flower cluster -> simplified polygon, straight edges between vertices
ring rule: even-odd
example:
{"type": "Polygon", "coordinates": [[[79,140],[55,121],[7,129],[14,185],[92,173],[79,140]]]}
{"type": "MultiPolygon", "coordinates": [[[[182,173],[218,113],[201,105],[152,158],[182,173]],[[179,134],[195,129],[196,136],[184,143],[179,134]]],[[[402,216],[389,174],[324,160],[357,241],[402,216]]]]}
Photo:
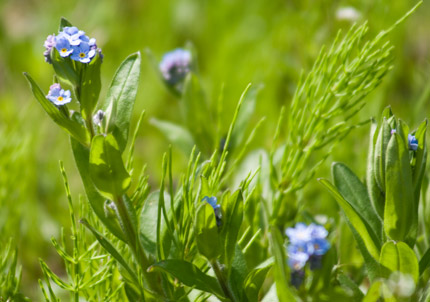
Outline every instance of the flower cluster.
{"type": "Polygon", "coordinates": [[[162,59],[159,65],[159,68],[164,79],[167,83],[174,86],[183,81],[191,69],[191,59],[192,57],[190,51],[178,48],[165,54],[162,59]]]}
{"type": "Polygon", "coordinates": [[[56,83],[54,83],[54,84],[50,86],[50,90],[47,96],[46,96],[48,100],[55,104],[55,105],[60,106],[64,105],[70,102],[71,102],[71,94],[70,90],[65,90],[61,88],[60,84],[56,83]]]}
{"type": "Polygon", "coordinates": [[[303,223],[297,223],[294,228],[289,228],[286,230],[286,234],[289,238],[289,244],[287,248],[288,254],[288,263],[292,270],[292,284],[298,287],[302,282],[304,275],[304,271],[303,269],[308,261],[312,270],[320,267],[322,257],[330,247],[330,245],[326,238],[328,234],[327,230],[323,227],[312,223],[308,226],[303,223]]]}
{"type": "Polygon", "coordinates": [[[70,57],[72,60],[81,62],[82,63],[89,63],[96,54],[97,51],[101,52],[97,47],[95,38],[90,38],[84,33],[86,32],[80,30],[76,27],[64,27],[63,30],[57,36],[53,35],[49,35],[46,40],[44,44],[46,49],[44,53],[45,59],[48,63],[51,63],[50,53],[51,53],[53,47],[55,47],[59,53],[61,57],[70,57]]]}
{"type": "Polygon", "coordinates": [[[202,201],[206,201],[208,203],[213,207],[215,214],[217,225],[218,226],[222,225],[221,224],[221,209],[219,204],[217,204],[217,198],[215,197],[209,197],[205,196],[202,200],[202,201]]]}

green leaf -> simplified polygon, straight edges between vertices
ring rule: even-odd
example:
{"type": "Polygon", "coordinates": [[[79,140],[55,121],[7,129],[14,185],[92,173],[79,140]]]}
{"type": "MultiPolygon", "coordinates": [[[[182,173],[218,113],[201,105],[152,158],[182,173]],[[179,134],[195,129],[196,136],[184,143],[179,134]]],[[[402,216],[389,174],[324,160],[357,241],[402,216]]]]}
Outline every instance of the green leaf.
{"type": "Polygon", "coordinates": [[[233,257],[231,261],[231,269],[229,270],[228,281],[229,286],[236,301],[247,302],[247,299],[244,290],[243,285],[248,272],[247,264],[244,256],[237,242],[233,242],[235,243],[235,251],[233,257]]]}
{"type": "Polygon", "coordinates": [[[63,28],[66,27],[72,27],[72,25],[66,18],[62,17],[61,16],[59,28],[59,32],[63,31],[63,28]]]}
{"type": "Polygon", "coordinates": [[[363,300],[364,295],[357,284],[347,276],[343,273],[339,273],[336,277],[342,287],[352,292],[352,296],[353,300],[359,302],[363,300]]]}
{"type": "Polygon", "coordinates": [[[140,52],[131,55],[124,60],[119,67],[116,72],[108,91],[106,99],[102,106],[102,110],[104,110],[106,114],[107,126],[107,133],[112,132],[119,145],[121,152],[124,150],[128,140],[128,136],[132,114],[138,87],[140,75],[140,69],[141,59],[140,52]]]}
{"type": "Polygon", "coordinates": [[[350,205],[354,208],[355,212],[360,213],[361,216],[364,222],[368,224],[368,231],[376,246],[381,247],[382,224],[380,219],[373,208],[368,195],[367,189],[353,172],[345,165],[341,163],[333,163],[332,168],[333,180],[335,185],[339,192],[350,205]]]}
{"type": "Polygon", "coordinates": [[[58,78],[72,86],[77,86],[79,83],[79,76],[75,68],[74,61],[72,61],[70,57],[61,57],[57,49],[53,47],[50,54],[52,65],[58,78]]]}
{"type": "Polygon", "coordinates": [[[165,137],[174,145],[178,147],[184,154],[188,156],[191,152],[195,144],[193,137],[190,132],[186,129],[180,126],[167,121],[159,120],[153,117],[150,122],[153,125],[162,132],[165,137]]]}
{"type": "Polygon", "coordinates": [[[370,279],[372,280],[378,276],[379,266],[376,260],[379,258],[379,250],[372,237],[369,233],[369,227],[360,215],[360,214],[356,212],[354,208],[348,203],[331,183],[325,179],[318,179],[318,181],[324,185],[334,197],[345,214],[346,220],[352,232],[364,259],[367,267],[370,279]]]}
{"type": "Polygon", "coordinates": [[[424,272],[430,265],[430,247],[421,258],[419,262],[419,271],[420,277],[424,272]]]}
{"type": "Polygon", "coordinates": [[[195,288],[199,290],[213,294],[219,297],[224,297],[223,293],[219,285],[217,280],[213,277],[207,275],[201,271],[198,267],[191,263],[183,260],[172,259],[159,262],[151,266],[148,270],[150,272],[157,270],[161,270],[166,272],[170,274],[181,282],[187,286],[195,288]]]}
{"type": "Polygon", "coordinates": [[[273,264],[273,257],[265,261],[249,272],[245,279],[243,286],[247,297],[249,302],[259,302],[259,292],[266,278],[266,276],[273,264]]]}
{"type": "Polygon", "coordinates": [[[197,247],[201,255],[205,256],[209,261],[216,259],[221,253],[220,246],[220,242],[218,233],[218,229],[215,216],[214,210],[210,204],[206,202],[201,202],[197,209],[195,227],[195,238],[197,245],[197,247]]]}
{"type": "Polygon", "coordinates": [[[285,252],[285,248],[283,244],[282,236],[279,230],[275,227],[271,227],[269,239],[270,241],[271,252],[274,257],[274,278],[276,286],[277,295],[280,302],[298,301],[294,295],[289,286],[290,282],[290,273],[288,268],[286,264],[287,262],[287,258],[285,252]]]}
{"type": "Polygon", "coordinates": [[[378,281],[380,280],[373,282],[368,291],[366,295],[363,299],[362,301],[365,302],[377,302],[381,296],[381,291],[382,281],[378,281]]]}
{"type": "Polygon", "coordinates": [[[157,219],[153,218],[157,217],[158,207],[159,192],[157,191],[151,193],[148,197],[143,206],[139,217],[139,233],[140,241],[143,246],[144,250],[149,253],[155,257],[156,255],[156,249],[157,235],[154,231],[157,227],[157,219]]]}
{"type": "Polygon", "coordinates": [[[424,177],[427,157],[426,137],[427,123],[428,123],[426,118],[420,125],[415,133],[415,136],[418,141],[418,148],[415,152],[415,161],[412,178],[413,183],[414,187],[414,194],[416,203],[418,203],[421,189],[421,185],[423,177],[424,177]]]}
{"type": "Polygon", "coordinates": [[[138,283],[138,278],[135,272],[130,268],[128,264],[125,260],[112,244],[106,238],[90,225],[86,219],[81,219],[80,222],[81,223],[90,230],[102,247],[127,271],[129,275],[135,283],[138,283]]]}
{"type": "Polygon", "coordinates": [[[231,140],[231,149],[233,149],[241,144],[245,136],[246,130],[249,125],[251,119],[256,107],[257,96],[263,85],[256,85],[258,86],[253,86],[248,90],[246,94],[240,110],[237,117],[236,124],[233,130],[231,140]]]}
{"type": "Polygon", "coordinates": [[[198,147],[203,152],[209,154],[213,151],[213,147],[217,145],[217,142],[212,141],[214,128],[212,127],[213,123],[209,114],[209,109],[197,76],[192,73],[190,73],[185,80],[184,91],[182,95],[181,103],[180,103],[184,121],[188,130],[191,132],[198,147]]]}
{"type": "Polygon", "coordinates": [[[85,127],[81,124],[71,119],[65,115],[51,102],[47,99],[45,95],[37,84],[28,73],[24,73],[24,75],[28,81],[34,95],[36,99],[40,104],[48,115],[50,116],[52,120],[56,123],[82,144],[88,146],[90,139],[89,134],[85,127]]]}
{"type": "Polygon", "coordinates": [[[118,196],[122,196],[127,190],[131,184],[131,180],[130,176],[126,170],[123,163],[119,147],[113,135],[110,134],[106,136],[100,135],[95,136],[92,141],[90,153],[90,175],[96,187],[99,191],[101,195],[108,199],[115,201],[118,196]]]}
{"type": "Polygon", "coordinates": [[[224,250],[224,256],[225,260],[224,262],[229,268],[234,257],[235,247],[237,243],[237,239],[239,232],[243,219],[243,201],[242,192],[238,189],[234,194],[230,195],[226,195],[226,197],[223,201],[221,206],[222,216],[222,222],[221,237],[223,242],[224,250]]]}
{"type": "Polygon", "coordinates": [[[79,88],[80,92],[80,102],[82,115],[85,120],[89,118],[92,119],[93,111],[97,104],[101,88],[101,78],[100,71],[102,60],[98,51],[95,56],[90,63],[82,65],[82,74],[80,86],[79,88]]]}
{"type": "Polygon", "coordinates": [[[415,284],[417,284],[419,276],[419,266],[417,258],[414,252],[405,242],[399,242],[387,241],[382,248],[380,257],[381,269],[381,274],[386,278],[388,278],[392,272],[398,271],[404,274],[409,274],[414,280],[415,284]]]}
{"type": "Polygon", "coordinates": [[[384,209],[385,199],[384,194],[379,187],[376,182],[375,174],[376,172],[375,167],[373,162],[374,160],[375,145],[374,141],[376,140],[378,129],[377,125],[373,119],[372,120],[371,125],[369,146],[367,162],[367,169],[366,178],[367,188],[370,200],[372,204],[378,215],[382,218],[384,214],[384,209]]]}
{"type": "Polygon", "coordinates": [[[391,130],[390,121],[394,118],[392,117],[387,120],[384,116],[382,126],[378,134],[377,140],[375,145],[374,156],[373,162],[374,162],[375,179],[377,184],[382,192],[385,192],[385,173],[386,151],[389,141],[391,137],[391,130]]]}
{"type": "Polygon", "coordinates": [[[418,217],[417,210],[414,200],[414,195],[412,181],[412,173],[409,160],[409,153],[407,143],[402,134],[402,124],[398,123],[398,133],[394,133],[391,138],[387,147],[385,180],[386,186],[386,198],[384,214],[384,229],[389,237],[397,241],[401,241],[405,239],[412,225],[416,225],[418,217]]]}
{"type": "Polygon", "coordinates": [[[89,161],[90,153],[89,149],[85,147],[74,139],[71,137],[71,143],[72,149],[76,164],[84,186],[88,201],[91,207],[94,211],[97,216],[109,230],[113,234],[118,238],[125,242],[125,238],[120,226],[117,220],[112,217],[107,216],[104,209],[104,204],[106,199],[100,195],[93,182],[90,175],[89,161]]]}

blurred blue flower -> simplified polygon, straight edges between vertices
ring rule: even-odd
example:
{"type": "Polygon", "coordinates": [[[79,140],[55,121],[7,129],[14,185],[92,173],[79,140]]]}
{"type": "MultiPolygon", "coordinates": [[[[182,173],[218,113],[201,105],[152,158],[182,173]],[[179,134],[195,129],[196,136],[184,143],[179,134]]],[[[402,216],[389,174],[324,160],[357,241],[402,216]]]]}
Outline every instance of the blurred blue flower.
{"type": "Polygon", "coordinates": [[[299,245],[305,242],[305,243],[310,241],[311,239],[311,235],[312,229],[307,226],[306,224],[302,223],[297,223],[295,227],[293,228],[289,228],[286,230],[286,234],[289,238],[290,242],[294,245],[299,244],[299,245]]]}
{"type": "MultiPolygon", "coordinates": [[[[313,223],[308,226],[303,223],[297,223],[294,228],[289,228],[286,230],[286,234],[289,238],[289,245],[287,246],[288,260],[289,266],[295,271],[303,269],[307,262],[311,262],[311,269],[317,268],[321,266],[321,257],[327,252],[330,247],[329,243],[326,239],[328,232],[324,227],[313,223]]],[[[297,286],[299,280],[296,280],[294,285],[297,286]]]]}
{"type": "Polygon", "coordinates": [[[411,150],[416,151],[418,148],[418,141],[415,136],[414,136],[410,134],[408,134],[408,144],[409,150],[411,150]]]}
{"type": "Polygon", "coordinates": [[[66,37],[62,36],[57,36],[55,46],[59,53],[61,57],[68,57],[74,50],[71,45],[69,41],[66,37]]]}
{"type": "Polygon", "coordinates": [[[61,88],[60,84],[56,83],[50,86],[50,90],[47,96],[46,96],[48,100],[49,100],[53,103],[58,106],[61,106],[71,102],[71,93],[69,90],[65,90],[61,88]]]}
{"type": "Polygon", "coordinates": [[[159,68],[165,81],[171,85],[175,85],[183,81],[191,69],[191,54],[189,50],[178,48],[165,54],[162,59],[159,65],[159,68]]]}
{"type": "Polygon", "coordinates": [[[217,204],[217,198],[215,197],[209,197],[205,196],[202,200],[203,201],[205,201],[210,204],[213,208],[215,210],[220,208],[220,206],[221,205],[217,204]]]}
{"type": "Polygon", "coordinates": [[[75,46],[73,46],[73,52],[71,56],[71,59],[76,61],[80,61],[82,63],[89,63],[96,53],[96,49],[91,49],[90,44],[82,41],[79,45],[75,46]]]}
{"type": "Polygon", "coordinates": [[[288,263],[289,267],[293,269],[294,271],[298,271],[302,269],[306,264],[309,258],[309,256],[307,253],[303,252],[298,252],[289,254],[288,255],[288,263]]]}
{"type": "Polygon", "coordinates": [[[215,197],[209,197],[205,196],[202,200],[210,204],[214,210],[216,219],[216,222],[218,227],[221,226],[221,211],[220,206],[221,205],[217,204],[217,198],[215,197]]]}

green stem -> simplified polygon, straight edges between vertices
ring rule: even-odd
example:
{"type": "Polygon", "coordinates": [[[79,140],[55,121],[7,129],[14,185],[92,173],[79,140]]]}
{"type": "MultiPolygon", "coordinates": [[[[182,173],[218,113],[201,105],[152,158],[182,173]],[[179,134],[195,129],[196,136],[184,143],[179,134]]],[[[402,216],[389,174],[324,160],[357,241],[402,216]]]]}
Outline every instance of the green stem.
{"type": "Polygon", "coordinates": [[[211,260],[213,261],[210,261],[212,267],[214,271],[220,285],[226,297],[232,301],[235,301],[234,297],[229,288],[226,281],[224,276],[218,263],[216,260],[211,260]]]}
{"type": "Polygon", "coordinates": [[[148,285],[150,289],[157,293],[162,295],[162,291],[156,278],[149,276],[147,270],[150,266],[150,262],[145,253],[139,241],[135,230],[132,223],[131,218],[129,214],[122,196],[118,196],[116,200],[116,204],[118,213],[121,223],[124,232],[128,240],[128,244],[131,249],[133,254],[141,266],[144,282],[148,285]]]}

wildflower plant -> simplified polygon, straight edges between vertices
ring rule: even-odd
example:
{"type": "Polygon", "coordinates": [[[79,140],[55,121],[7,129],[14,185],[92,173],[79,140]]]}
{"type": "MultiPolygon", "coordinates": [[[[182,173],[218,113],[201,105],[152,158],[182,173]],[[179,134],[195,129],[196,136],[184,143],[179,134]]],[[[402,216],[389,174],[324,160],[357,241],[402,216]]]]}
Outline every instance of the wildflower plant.
{"type": "MultiPolygon", "coordinates": [[[[55,71],[54,82],[46,94],[29,74],[25,74],[36,99],[54,122],[69,134],[72,152],[87,196],[80,201],[80,217],[76,218],[65,171],[61,164],[72,225],[70,243],[62,230],[60,240],[52,239],[54,247],[63,260],[67,276],[56,275],[42,259],[43,280],[39,281],[46,301],[59,301],[54,285],[70,294],[71,300],[166,301],[202,301],[213,300],[237,302],[278,301],[328,301],[328,296],[343,300],[350,298],[349,291],[360,292],[356,284],[336,268],[336,250],[327,239],[331,224],[317,224],[314,218],[298,209],[296,195],[314,175],[335,144],[356,127],[350,120],[365,104],[365,96],[377,87],[391,67],[391,45],[383,40],[392,29],[384,31],[371,41],[363,42],[368,25],[353,27],[342,39],[340,33],[331,48],[322,51],[309,75],[301,79],[287,115],[282,110],[273,149],[242,177],[236,175],[239,164],[249,151],[249,147],[262,120],[245,136],[247,122],[253,113],[259,87],[247,85],[239,100],[226,134],[221,136],[219,111],[213,117],[197,72],[194,53],[179,48],[154,64],[163,82],[178,96],[183,117],[183,126],[155,119],[151,122],[189,157],[188,166],[174,178],[171,147],[162,157],[159,187],[151,190],[145,165],[140,171],[134,167],[134,148],[144,113],[131,133],[130,125],[140,77],[141,56],[138,52],[127,57],[116,71],[104,99],[99,99],[101,89],[100,72],[103,57],[94,40],[62,18],[58,35],[47,36],[45,57],[55,71]],[[315,163],[314,159],[319,149],[324,149],[323,158],[315,163]],[[281,137],[280,129],[286,125],[288,130],[285,137],[281,137]],[[299,217],[311,224],[295,224],[299,217]],[[72,111],[67,106],[72,103],[79,109],[72,111]]],[[[335,164],[335,187],[325,180],[321,180],[334,194],[345,214],[365,260],[372,286],[395,288],[396,276],[390,277],[393,272],[409,273],[418,285],[418,262],[413,250],[418,229],[418,203],[425,164],[425,122],[415,131],[409,131],[405,124],[386,110],[384,122],[373,132],[367,188],[341,164],[335,164]],[[347,191],[352,180],[359,193],[347,191]],[[339,180],[338,170],[342,171],[344,179],[339,180]]],[[[427,254],[421,268],[426,269],[430,258],[427,254]]]]}

